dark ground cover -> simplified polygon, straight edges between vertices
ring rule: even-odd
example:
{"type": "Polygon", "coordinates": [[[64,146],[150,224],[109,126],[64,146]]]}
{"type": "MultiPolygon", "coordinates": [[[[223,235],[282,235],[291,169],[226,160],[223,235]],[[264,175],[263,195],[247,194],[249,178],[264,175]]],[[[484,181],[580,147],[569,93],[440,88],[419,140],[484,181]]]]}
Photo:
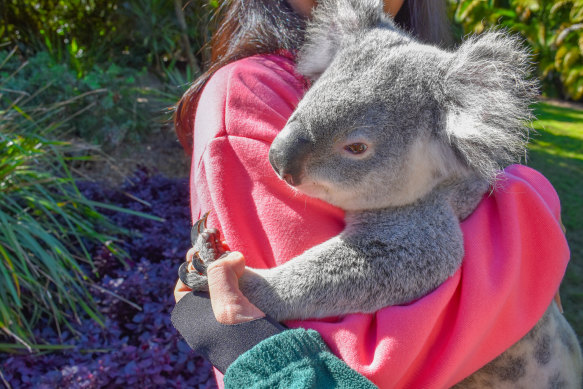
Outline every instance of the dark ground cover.
{"type": "MultiPolygon", "coordinates": [[[[174,301],[172,292],[176,279],[177,268],[189,246],[190,223],[188,185],[187,179],[169,178],[159,175],[152,176],[142,168],[118,190],[110,190],[96,182],[83,182],[78,185],[88,198],[159,216],[167,220],[162,223],[125,214],[106,213],[119,225],[137,233],[126,239],[122,246],[130,255],[126,268],[103,247],[93,247],[92,252],[99,274],[96,281],[101,290],[95,289],[94,293],[101,312],[105,317],[105,326],[101,327],[89,318],[73,325],[77,333],[63,332],[61,340],[71,348],[57,352],[0,356],[1,370],[5,382],[16,388],[216,388],[210,364],[190,350],[171,325],[170,314],[174,301]],[[132,302],[135,307],[103,291],[110,291],[132,302]]],[[[56,332],[48,323],[37,327],[37,341],[56,344],[60,342],[56,332]]]]}

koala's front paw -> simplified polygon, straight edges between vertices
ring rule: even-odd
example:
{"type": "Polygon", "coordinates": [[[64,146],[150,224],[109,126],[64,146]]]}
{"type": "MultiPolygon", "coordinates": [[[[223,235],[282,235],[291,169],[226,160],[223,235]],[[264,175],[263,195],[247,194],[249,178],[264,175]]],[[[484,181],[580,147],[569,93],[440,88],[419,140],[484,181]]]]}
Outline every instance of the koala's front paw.
{"type": "Polygon", "coordinates": [[[208,292],[208,280],[206,276],[201,274],[196,271],[188,271],[189,262],[184,262],[179,268],[178,272],[179,278],[182,282],[194,291],[203,291],[208,292]]]}
{"type": "Polygon", "coordinates": [[[220,240],[220,234],[218,230],[213,228],[209,229],[205,229],[200,233],[199,233],[193,246],[195,252],[192,263],[196,270],[205,275],[206,275],[206,269],[210,263],[219,258],[226,253],[220,240]]]}
{"type": "Polygon", "coordinates": [[[192,289],[198,291],[208,291],[208,282],[206,276],[206,272],[209,265],[214,261],[227,253],[224,248],[220,238],[220,234],[218,230],[213,228],[209,229],[206,228],[207,212],[204,217],[195,223],[191,231],[191,242],[193,246],[188,255],[187,261],[180,266],[179,271],[179,277],[181,281],[192,289]]]}

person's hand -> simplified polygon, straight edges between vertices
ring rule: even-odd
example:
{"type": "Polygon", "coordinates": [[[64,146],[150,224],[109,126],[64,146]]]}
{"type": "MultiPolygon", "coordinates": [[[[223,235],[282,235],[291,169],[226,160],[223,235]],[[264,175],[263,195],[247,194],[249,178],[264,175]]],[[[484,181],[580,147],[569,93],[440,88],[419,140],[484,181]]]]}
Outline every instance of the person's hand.
{"type": "MultiPolygon", "coordinates": [[[[209,293],[201,292],[191,292],[189,288],[178,280],[174,293],[177,303],[172,313],[172,322],[175,327],[184,338],[190,347],[210,361],[214,366],[224,373],[230,364],[242,354],[264,340],[287,329],[272,318],[267,316],[244,297],[239,288],[238,281],[245,270],[245,260],[241,253],[232,252],[217,260],[207,268],[209,293]]],[[[190,250],[187,255],[187,260],[191,260],[195,250],[190,250]]]]}
{"type": "MultiPolygon", "coordinates": [[[[238,252],[232,252],[217,260],[210,265],[207,270],[207,274],[212,307],[216,319],[219,323],[226,324],[236,324],[245,322],[260,318],[266,315],[249,301],[242,293],[239,288],[238,281],[245,270],[245,260],[242,254],[238,252]]],[[[174,295],[177,302],[192,290],[181,281],[178,280],[174,290],[174,295]]],[[[191,264],[195,251],[193,247],[186,253],[186,261],[190,263],[188,271],[195,271],[191,264]]]]}
{"type": "MultiPolygon", "coordinates": [[[[174,290],[174,295],[176,303],[192,290],[179,279],[178,280],[174,290]]],[[[188,271],[194,271],[194,267],[192,265],[192,259],[195,252],[194,248],[191,248],[186,255],[186,260],[189,264],[188,271]]]]}
{"type": "Polygon", "coordinates": [[[245,260],[243,256],[240,252],[231,252],[221,258],[210,264],[207,270],[208,283],[212,306],[215,317],[218,322],[224,324],[235,324],[242,323],[264,317],[266,315],[245,297],[239,288],[238,282],[245,270],[245,260]]]}

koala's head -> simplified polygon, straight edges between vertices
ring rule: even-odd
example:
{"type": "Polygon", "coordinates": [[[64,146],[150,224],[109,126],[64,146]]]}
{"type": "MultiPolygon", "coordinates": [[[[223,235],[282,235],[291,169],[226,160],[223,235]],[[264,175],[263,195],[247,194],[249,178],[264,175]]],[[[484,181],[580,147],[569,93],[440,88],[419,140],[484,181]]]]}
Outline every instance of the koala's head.
{"type": "Polygon", "coordinates": [[[536,83],[528,80],[529,56],[517,39],[500,32],[490,32],[468,40],[453,52],[422,44],[395,26],[382,10],[382,0],[324,0],[319,2],[307,29],[306,42],[299,55],[298,70],[312,79],[313,83],[284,128],[274,141],[269,152],[270,162],[279,176],[302,192],[348,210],[374,209],[408,204],[422,197],[444,180],[476,173],[493,182],[502,164],[515,161],[525,154],[528,130],[525,124],[530,118],[529,106],[537,92],[536,83]]]}

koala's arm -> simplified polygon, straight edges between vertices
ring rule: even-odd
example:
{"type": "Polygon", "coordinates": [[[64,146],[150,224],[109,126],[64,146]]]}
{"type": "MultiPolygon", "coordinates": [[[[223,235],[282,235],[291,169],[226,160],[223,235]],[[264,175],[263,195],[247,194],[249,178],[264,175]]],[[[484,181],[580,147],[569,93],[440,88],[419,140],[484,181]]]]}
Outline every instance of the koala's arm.
{"type": "Polygon", "coordinates": [[[420,297],[434,289],[458,269],[463,257],[463,241],[457,220],[450,211],[442,220],[404,220],[388,238],[369,229],[364,229],[358,234],[344,233],[312,248],[282,265],[269,269],[255,269],[247,268],[240,280],[240,287],[245,296],[266,313],[278,320],[327,317],[357,312],[373,312],[385,306],[408,302],[420,297]]]}

